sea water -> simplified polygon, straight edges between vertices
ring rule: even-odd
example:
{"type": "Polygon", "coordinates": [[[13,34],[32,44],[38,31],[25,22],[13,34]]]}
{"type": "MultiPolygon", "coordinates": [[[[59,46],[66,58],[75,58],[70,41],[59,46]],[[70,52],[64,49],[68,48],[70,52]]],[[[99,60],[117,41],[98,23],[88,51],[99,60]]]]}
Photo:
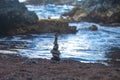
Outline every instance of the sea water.
{"type": "MultiPolygon", "coordinates": [[[[63,59],[67,59],[76,60],[81,62],[90,63],[102,63],[105,61],[111,59],[108,57],[106,57],[108,52],[109,53],[112,52],[112,48],[115,48],[119,50],[115,50],[119,53],[120,49],[120,27],[112,27],[100,26],[99,24],[84,22],[78,22],[76,23],[69,23],[70,26],[76,26],[78,31],[76,34],[59,34],[58,40],[59,48],[61,55],[60,57],[63,59]],[[99,28],[98,29],[97,31],[93,31],[89,30],[89,26],[92,26],[90,25],[95,25],[99,28]]],[[[9,54],[18,54],[25,57],[34,58],[43,58],[50,59],[52,56],[53,55],[49,52],[51,51],[53,47],[54,37],[54,33],[49,33],[44,34],[36,34],[18,35],[0,38],[0,53],[9,54]]],[[[35,6],[31,5],[27,5],[28,10],[33,11],[39,16],[39,20],[40,19],[51,17],[55,17],[54,18],[57,16],[59,17],[62,13],[68,11],[74,7],[67,5],[58,5],[58,6],[50,4],[50,5],[35,6]]]]}

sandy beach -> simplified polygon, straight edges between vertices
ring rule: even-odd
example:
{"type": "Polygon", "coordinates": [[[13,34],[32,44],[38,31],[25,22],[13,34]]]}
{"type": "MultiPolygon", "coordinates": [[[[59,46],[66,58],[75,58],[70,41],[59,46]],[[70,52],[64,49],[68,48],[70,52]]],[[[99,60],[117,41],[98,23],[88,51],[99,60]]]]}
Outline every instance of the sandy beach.
{"type": "Polygon", "coordinates": [[[79,61],[67,60],[62,60],[59,62],[52,62],[51,60],[43,59],[30,59],[16,55],[14,55],[0,54],[0,80],[120,80],[120,67],[106,66],[102,64],[83,63],[77,62],[79,61]]]}

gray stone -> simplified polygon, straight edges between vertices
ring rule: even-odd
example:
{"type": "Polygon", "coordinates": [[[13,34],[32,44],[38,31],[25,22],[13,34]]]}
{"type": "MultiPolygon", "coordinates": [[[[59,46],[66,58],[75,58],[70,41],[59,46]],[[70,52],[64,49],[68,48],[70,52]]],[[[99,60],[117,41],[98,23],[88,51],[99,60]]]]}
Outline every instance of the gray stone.
{"type": "Polygon", "coordinates": [[[7,55],[1,55],[0,58],[4,60],[6,60],[10,57],[7,55]]]}
{"type": "Polygon", "coordinates": [[[99,28],[95,25],[93,25],[88,28],[93,31],[99,30],[97,29],[99,28]]]}
{"type": "Polygon", "coordinates": [[[28,11],[24,4],[23,3],[19,3],[19,1],[17,0],[0,0],[0,33],[2,34],[6,34],[7,32],[8,31],[15,28],[21,27],[25,27],[25,26],[33,24],[37,22],[38,21],[38,17],[37,16],[34,12],[28,11]]]}
{"type": "Polygon", "coordinates": [[[53,58],[52,56],[51,60],[60,61],[60,54],[61,54],[59,50],[58,51],[59,46],[58,45],[58,40],[57,42],[58,38],[58,34],[56,33],[55,35],[54,46],[52,50],[51,51],[53,58]]]}

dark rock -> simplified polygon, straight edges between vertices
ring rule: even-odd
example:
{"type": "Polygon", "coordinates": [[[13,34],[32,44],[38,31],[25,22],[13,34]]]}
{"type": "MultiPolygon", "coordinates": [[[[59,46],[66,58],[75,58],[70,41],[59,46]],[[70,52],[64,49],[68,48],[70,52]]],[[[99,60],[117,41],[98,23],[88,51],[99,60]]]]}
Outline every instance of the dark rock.
{"type": "Polygon", "coordinates": [[[75,33],[77,32],[76,27],[69,27],[68,22],[60,20],[53,20],[49,19],[47,20],[42,20],[38,21],[38,19],[35,13],[27,10],[27,9],[23,3],[19,3],[18,0],[0,0],[0,36],[3,35],[12,35],[21,34],[42,33],[51,33],[55,32],[62,33],[75,33]]]}
{"type": "Polygon", "coordinates": [[[56,61],[60,61],[60,54],[61,54],[59,50],[58,51],[59,46],[57,41],[58,39],[58,33],[55,34],[54,46],[52,50],[51,51],[53,58],[52,56],[51,60],[56,61]]]}
{"type": "Polygon", "coordinates": [[[44,19],[46,20],[41,20],[39,21],[35,24],[31,26],[27,27],[22,27],[15,29],[11,29],[13,30],[9,31],[9,34],[15,35],[16,34],[30,34],[45,33],[53,33],[57,32],[63,34],[76,33],[77,32],[77,28],[74,26],[70,26],[69,27],[68,22],[60,20],[48,19],[44,19]]]}
{"type": "Polygon", "coordinates": [[[60,61],[60,54],[59,50],[51,50],[52,56],[54,56],[50,59],[53,60],[60,61]]]}
{"type": "Polygon", "coordinates": [[[8,30],[11,30],[15,28],[22,27],[26,27],[24,26],[30,25],[36,23],[38,19],[35,13],[33,12],[28,11],[24,4],[23,3],[19,3],[19,1],[17,0],[0,0],[0,34],[6,34],[10,31],[8,30]]]}
{"type": "MultiPolygon", "coordinates": [[[[40,32],[43,33],[55,33],[56,32],[65,34],[72,33],[76,33],[77,31],[76,27],[75,26],[71,27],[68,25],[68,22],[60,20],[53,20],[55,19],[51,20],[53,19],[50,19],[46,20],[40,20],[36,26],[39,28],[32,30],[33,31],[40,33],[40,32]]],[[[34,27],[34,26],[33,25],[33,27],[34,27]]]]}
{"type": "Polygon", "coordinates": [[[25,63],[34,64],[38,64],[38,61],[33,59],[28,59],[25,61],[21,63],[25,63]]]}
{"type": "Polygon", "coordinates": [[[10,57],[7,55],[1,55],[0,58],[4,60],[6,60],[10,57]]]}
{"type": "Polygon", "coordinates": [[[97,29],[99,28],[95,25],[93,25],[88,28],[93,31],[99,30],[97,29]]]}
{"type": "Polygon", "coordinates": [[[116,71],[120,72],[120,68],[118,68],[114,70],[116,70],[116,71]]]}
{"type": "Polygon", "coordinates": [[[28,78],[25,80],[34,80],[32,78],[28,78]]]}
{"type": "Polygon", "coordinates": [[[120,7],[119,3],[120,5],[120,0],[109,0],[111,1],[107,0],[82,0],[77,7],[72,10],[71,12],[63,14],[65,15],[63,16],[68,16],[73,17],[75,21],[85,21],[98,23],[107,24],[111,24],[112,26],[116,25],[115,26],[119,25],[120,21],[120,7]],[[113,24],[113,23],[117,23],[118,24],[113,24]]]}

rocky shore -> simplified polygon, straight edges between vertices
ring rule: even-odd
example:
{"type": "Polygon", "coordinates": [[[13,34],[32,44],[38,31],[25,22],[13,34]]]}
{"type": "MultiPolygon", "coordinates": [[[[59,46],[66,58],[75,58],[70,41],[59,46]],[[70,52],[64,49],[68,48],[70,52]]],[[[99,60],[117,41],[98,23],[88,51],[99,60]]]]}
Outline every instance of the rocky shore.
{"type": "Polygon", "coordinates": [[[1,28],[0,26],[0,36],[7,35],[25,34],[40,33],[38,34],[43,33],[52,33],[56,32],[61,33],[75,33],[77,32],[76,27],[69,27],[68,22],[60,20],[57,20],[53,19],[55,20],[50,19],[42,20],[39,21],[37,16],[34,12],[28,11],[24,4],[23,3],[19,3],[18,0],[1,0],[0,3],[0,22],[1,20],[0,24],[1,28]]]}
{"type": "Polygon", "coordinates": [[[24,4],[23,3],[19,3],[19,1],[17,0],[0,0],[0,35],[4,35],[8,34],[9,31],[15,28],[26,27],[24,26],[29,26],[36,23],[38,21],[38,17],[37,16],[34,12],[28,11],[24,4]]]}
{"type": "Polygon", "coordinates": [[[77,6],[71,11],[67,13],[64,13],[63,16],[67,16],[71,17],[74,21],[84,21],[98,23],[101,25],[112,26],[120,26],[120,17],[119,19],[120,15],[120,7],[119,3],[120,5],[120,0],[110,0],[112,1],[106,0],[81,0],[83,1],[79,1],[81,2],[77,4],[79,5],[75,5],[77,6]]]}
{"type": "Polygon", "coordinates": [[[82,1],[74,0],[65,0],[67,1],[61,0],[46,0],[48,1],[40,0],[29,0],[24,4],[32,4],[36,5],[45,4],[54,4],[59,5],[68,4],[73,5],[76,7],[71,11],[63,14],[63,16],[65,16],[69,17],[70,21],[76,22],[79,21],[77,22],[84,21],[98,23],[98,24],[108,26],[120,26],[120,18],[119,20],[120,14],[120,1],[118,0],[110,0],[112,1],[106,0],[80,0],[82,1]]]}
{"type": "Polygon", "coordinates": [[[30,26],[24,27],[15,28],[11,30],[8,31],[9,36],[10,35],[23,34],[34,34],[49,33],[53,33],[57,32],[62,34],[75,33],[77,32],[77,30],[75,26],[70,26],[67,24],[69,23],[61,20],[51,19],[46,19],[44,20],[39,20],[37,23],[30,26]]]}
{"type": "Polygon", "coordinates": [[[23,57],[22,57],[18,55],[14,55],[0,54],[0,80],[120,80],[120,67],[115,67],[107,66],[100,64],[96,64],[88,63],[90,64],[83,63],[77,62],[79,61],[65,60],[61,60],[61,61],[56,63],[52,63],[51,60],[43,59],[30,59],[23,57]]]}

